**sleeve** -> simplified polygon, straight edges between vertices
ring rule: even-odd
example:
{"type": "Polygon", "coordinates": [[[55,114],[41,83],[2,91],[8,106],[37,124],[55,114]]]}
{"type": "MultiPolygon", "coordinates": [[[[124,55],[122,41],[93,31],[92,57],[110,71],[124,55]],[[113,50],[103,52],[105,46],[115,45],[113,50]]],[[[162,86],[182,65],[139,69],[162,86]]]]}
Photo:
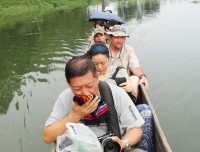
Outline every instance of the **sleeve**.
{"type": "Polygon", "coordinates": [[[126,46],[127,48],[126,49],[128,50],[129,56],[129,66],[128,64],[129,68],[135,68],[140,67],[139,60],[135,53],[133,48],[131,47],[126,46]]]}

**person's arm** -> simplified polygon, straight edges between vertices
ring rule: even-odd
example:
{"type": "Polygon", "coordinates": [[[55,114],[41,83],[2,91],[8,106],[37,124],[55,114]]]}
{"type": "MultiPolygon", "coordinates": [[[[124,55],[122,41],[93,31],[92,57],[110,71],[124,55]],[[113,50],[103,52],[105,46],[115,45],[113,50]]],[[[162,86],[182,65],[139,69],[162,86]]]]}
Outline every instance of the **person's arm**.
{"type": "Polygon", "coordinates": [[[131,72],[135,73],[133,74],[137,76],[138,76],[140,80],[139,79],[139,84],[140,84],[144,83],[145,87],[145,90],[148,90],[149,88],[149,83],[147,79],[145,73],[144,75],[143,71],[141,67],[135,67],[137,68],[133,68],[131,69],[130,67],[131,72]]]}
{"type": "Polygon", "coordinates": [[[116,137],[115,136],[113,140],[117,141],[121,145],[121,149],[125,147],[125,142],[122,140],[127,139],[131,146],[136,144],[141,138],[143,133],[141,128],[144,123],[144,120],[137,109],[132,101],[128,95],[128,94],[123,91],[117,90],[121,88],[116,88],[112,90],[114,95],[115,92],[115,96],[113,96],[115,103],[118,108],[116,108],[117,112],[120,116],[119,117],[119,123],[123,130],[123,132],[126,132],[123,136],[121,140],[116,137]]]}
{"type": "Polygon", "coordinates": [[[142,68],[140,67],[139,60],[135,53],[133,48],[129,47],[126,46],[126,50],[130,51],[129,54],[130,55],[129,60],[128,71],[133,73],[135,75],[139,77],[140,79],[140,76],[142,77],[139,82],[139,84],[144,83],[145,87],[145,90],[148,90],[149,88],[149,84],[147,78],[144,76],[141,75],[144,75],[142,68]]]}
{"type": "Polygon", "coordinates": [[[43,138],[44,142],[48,144],[53,142],[56,141],[57,137],[58,136],[63,134],[66,130],[66,123],[71,122],[77,123],[81,118],[81,116],[73,112],[71,113],[63,119],[52,124],[48,126],[46,126],[44,127],[44,131],[43,138]]]}
{"type": "Polygon", "coordinates": [[[131,145],[129,146],[133,146],[138,143],[138,142],[142,137],[143,132],[141,127],[137,128],[133,128],[128,131],[122,138],[123,139],[120,139],[116,136],[111,139],[119,143],[121,147],[121,150],[125,148],[126,146],[126,142],[127,142],[131,145]]]}
{"type": "Polygon", "coordinates": [[[127,92],[132,92],[133,88],[130,82],[129,76],[127,72],[128,71],[123,70],[125,71],[124,76],[126,78],[126,82],[121,83],[119,86],[120,87],[126,91],[127,92]]]}
{"type": "Polygon", "coordinates": [[[81,106],[80,106],[76,103],[73,104],[72,110],[70,114],[65,117],[65,118],[58,121],[50,125],[44,127],[44,131],[43,138],[45,143],[49,143],[48,144],[53,142],[56,141],[57,137],[58,136],[63,134],[66,130],[66,123],[71,122],[72,122],[76,123],[80,121],[80,119],[93,112],[96,108],[97,107],[100,100],[99,101],[98,96],[96,96],[91,102],[89,101],[84,104],[81,106]]]}

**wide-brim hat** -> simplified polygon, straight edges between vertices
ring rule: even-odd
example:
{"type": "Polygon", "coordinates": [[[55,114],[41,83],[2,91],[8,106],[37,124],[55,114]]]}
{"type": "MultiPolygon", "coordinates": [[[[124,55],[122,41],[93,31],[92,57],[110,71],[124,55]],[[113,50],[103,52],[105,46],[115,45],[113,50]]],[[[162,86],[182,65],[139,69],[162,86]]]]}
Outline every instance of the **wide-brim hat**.
{"type": "Polygon", "coordinates": [[[120,37],[118,36],[123,37],[129,37],[129,35],[127,34],[125,29],[123,29],[125,28],[120,25],[114,25],[112,29],[111,27],[111,31],[107,32],[106,33],[106,34],[115,36],[116,37],[120,37]]]}

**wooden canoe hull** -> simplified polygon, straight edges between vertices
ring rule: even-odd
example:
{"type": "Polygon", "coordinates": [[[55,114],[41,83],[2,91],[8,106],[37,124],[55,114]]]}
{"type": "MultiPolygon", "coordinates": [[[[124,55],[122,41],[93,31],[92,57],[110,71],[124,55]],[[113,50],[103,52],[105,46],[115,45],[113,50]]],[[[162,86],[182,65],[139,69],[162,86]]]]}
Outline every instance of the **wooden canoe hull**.
{"type": "Polygon", "coordinates": [[[154,145],[156,152],[172,152],[172,151],[165,136],[163,131],[160,125],[158,118],[151,102],[149,98],[147,93],[144,88],[144,85],[143,84],[139,86],[139,92],[137,100],[136,104],[137,103],[143,103],[149,105],[151,107],[153,116],[154,135],[155,139],[154,141],[154,145]]]}

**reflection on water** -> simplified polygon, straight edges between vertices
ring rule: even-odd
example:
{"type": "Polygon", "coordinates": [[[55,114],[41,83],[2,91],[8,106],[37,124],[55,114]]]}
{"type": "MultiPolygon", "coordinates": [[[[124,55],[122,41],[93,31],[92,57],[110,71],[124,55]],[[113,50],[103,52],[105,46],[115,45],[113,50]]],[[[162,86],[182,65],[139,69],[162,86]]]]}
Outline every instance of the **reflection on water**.
{"type": "MultiPolygon", "coordinates": [[[[0,29],[0,87],[0,127],[1,151],[20,151],[39,152],[50,151],[50,146],[43,143],[42,138],[42,133],[43,125],[49,114],[58,95],[64,88],[68,87],[65,82],[64,73],[64,67],[67,60],[72,56],[82,54],[87,46],[87,39],[91,32],[91,25],[87,20],[89,15],[96,11],[96,5],[90,5],[86,8],[85,6],[69,11],[61,11],[54,14],[47,15],[37,22],[23,23],[18,23],[11,29],[8,28],[0,29]]],[[[198,18],[200,14],[200,5],[194,1],[174,1],[170,0],[166,1],[150,0],[129,0],[127,1],[104,1],[99,4],[99,9],[103,8],[109,4],[114,13],[122,17],[126,21],[125,28],[129,31],[130,38],[127,38],[127,43],[134,47],[141,64],[149,78],[151,88],[149,94],[160,119],[161,124],[174,151],[198,151],[198,132],[199,124],[196,118],[199,115],[198,110],[198,96],[199,85],[190,85],[199,83],[200,74],[197,69],[200,64],[199,44],[200,24],[198,18]],[[183,132],[187,134],[187,140],[181,141],[183,137],[183,132]],[[190,104],[191,112],[186,112],[188,108],[188,100],[190,104]],[[185,121],[177,124],[177,120],[182,120],[183,116],[185,121]],[[187,131],[190,127],[194,131],[187,131]]]]}
{"type": "Polygon", "coordinates": [[[134,18],[138,20],[142,19],[143,16],[151,15],[152,14],[158,11],[159,11],[160,3],[160,1],[158,0],[141,0],[136,1],[126,1],[126,3],[123,3],[120,5],[119,6],[117,10],[118,10],[118,15],[124,18],[125,21],[127,21],[133,18],[134,18]]]}
{"type": "Polygon", "coordinates": [[[41,74],[47,74],[53,71],[63,71],[63,64],[67,61],[69,57],[80,53],[82,49],[82,45],[86,42],[83,41],[87,36],[83,33],[88,31],[88,23],[83,19],[86,18],[86,12],[84,9],[74,10],[74,12],[59,12],[46,17],[43,20],[43,22],[20,23],[16,25],[13,29],[2,29],[0,32],[1,50],[0,48],[1,54],[0,61],[1,65],[0,70],[4,72],[0,72],[0,84],[1,88],[0,93],[0,113],[6,113],[9,107],[9,103],[11,102],[13,97],[16,92],[18,96],[23,96],[23,92],[21,90],[21,85],[26,86],[26,84],[32,81],[33,83],[42,82],[48,83],[48,80],[41,74]]]}

